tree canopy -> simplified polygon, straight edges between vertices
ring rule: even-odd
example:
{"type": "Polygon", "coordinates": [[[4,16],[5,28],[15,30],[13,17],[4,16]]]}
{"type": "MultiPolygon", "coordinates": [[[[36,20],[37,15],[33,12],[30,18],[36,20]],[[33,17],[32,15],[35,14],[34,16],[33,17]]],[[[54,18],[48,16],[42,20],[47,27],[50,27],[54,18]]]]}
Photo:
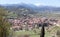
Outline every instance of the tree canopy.
{"type": "Polygon", "coordinates": [[[6,9],[2,8],[0,8],[0,37],[8,37],[9,33],[9,29],[10,25],[6,18],[7,13],[8,11],[6,9]]]}

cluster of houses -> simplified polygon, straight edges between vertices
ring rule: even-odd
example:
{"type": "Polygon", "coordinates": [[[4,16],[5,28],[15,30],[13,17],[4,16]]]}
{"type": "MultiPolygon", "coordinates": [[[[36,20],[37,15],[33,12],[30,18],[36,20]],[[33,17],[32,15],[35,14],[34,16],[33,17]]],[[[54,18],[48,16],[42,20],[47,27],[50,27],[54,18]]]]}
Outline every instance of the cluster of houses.
{"type": "Polygon", "coordinates": [[[11,27],[14,31],[17,30],[31,30],[35,28],[38,28],[42,26],[42,23],[45,23],[45,26],[49,26],[49,25],[53,26],[54,25],[59,26],[60,22],[60,20],[55,19],[51,18],[42,17],[44,18],[42,18],[38,17],[40,18],[33,17],[29,17],[23,18],[24,17],[20,18],[10,19],[7,20],[11,23],[12,27],[11,27]]]}

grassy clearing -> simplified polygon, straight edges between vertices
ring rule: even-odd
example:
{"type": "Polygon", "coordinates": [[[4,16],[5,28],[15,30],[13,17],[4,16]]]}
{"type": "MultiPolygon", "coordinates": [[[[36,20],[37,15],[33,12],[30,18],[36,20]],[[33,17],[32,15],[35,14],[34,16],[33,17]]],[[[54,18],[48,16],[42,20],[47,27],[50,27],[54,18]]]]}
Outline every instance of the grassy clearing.
{"type": "MultiPolygon", "coordinates": [[[[14,37],[20,37],[22,35],[29,35],[31,37],[40,37],[40,35],[37,35],[41,32],[40,31],[39,29],[36,29],[37,32],[35,33],[33,30],[29,31],[22,31],[22,30],[14,32],[14,37]]],[[[56,34],[56,31],[60,29],[60,27],[54,26],[56,27],[53,27],[50,31],[49,33],[48,30],[46,30],[45,35],[45,37],[51,37],[56,34]]]]}
{"type": "Polygon", "coordinates": [[[38,32],[41,30],[36,29],[36,34],[33,30],[29,31],[22,31],[24,30],[16,31],[14,33],[14,37],[18,37],[22,35],[29,35],[31,37],[37,37],[41,36],[37,34],[41,32],[38,32]]]}

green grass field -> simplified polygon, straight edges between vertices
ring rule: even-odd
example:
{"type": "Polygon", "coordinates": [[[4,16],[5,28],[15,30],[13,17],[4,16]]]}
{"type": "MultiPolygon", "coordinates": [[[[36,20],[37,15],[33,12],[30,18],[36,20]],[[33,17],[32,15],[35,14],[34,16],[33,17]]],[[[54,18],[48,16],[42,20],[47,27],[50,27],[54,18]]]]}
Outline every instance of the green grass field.
{"type": "MultiPolygon", "coordinates": [[[[25,35],[29,35],[29,37],[40,37],[40,30],[38,29],[36,29],[36,34],[33,30],[29,31],[25,31],[19,30],[21,31],[15,31],[13,35],[13,37],[19,37],[25,35]]],[[[56,32],[56,31],[60,29],[60,27],[54,26],[56,27],[53,27],[50,31],[49,33],[48,30],[45,30],[45,37],[50,37],[55,36],[56,32]]]]}

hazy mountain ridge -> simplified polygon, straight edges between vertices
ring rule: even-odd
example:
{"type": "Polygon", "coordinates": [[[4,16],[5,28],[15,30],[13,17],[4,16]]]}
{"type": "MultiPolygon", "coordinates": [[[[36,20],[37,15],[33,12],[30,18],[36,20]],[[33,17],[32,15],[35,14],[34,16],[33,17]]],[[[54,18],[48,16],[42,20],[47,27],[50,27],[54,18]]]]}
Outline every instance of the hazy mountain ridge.
{"type": "Polygon", "coordinates": [[[8,5],[10,4],[6,5],[0,5],[0,6],[5,8],[11,12],[12,12],[16,13],[20,15],[21,14],[30,14],[43,13],[47,13],[45,12],[50,13],[58,13],[56,12],[60,13],[60,7],[58,7],[46,6],[42,5],[38,6],[31,4],[27,4],[24,3],[20,4],[12,4],[8,5]]]}
{"type": "MultiPolygon", "coordinates": [[[[19,17],[24,15],[22,14],[28,14],[26,15],[32,14],[35,16],[40,16],[38,17],[43,16],[51,17],[49,16],[54,17],[59,17],[60,15],[60,7],[56,7],[48,6],[41,5],[43,6],[38,6],[31,4],[26,4],[22,3],[24,4],[17,4],[5,5],[0,5],[0,7],[2,7],[6,9],[7,11],[8,9],[9,14],[8,12],[9,16],[7,17],[15,17],[19,16],[19,17]],[[50,13],[51,13],[51,14],[50,15],[50,13]],[[56,15],[56,13],[57,13],[57,14],[56,15]]],[[[30,15],[30,16],[31,16],[32,15],[30,15]]]]}
{"type": "Polygon", "coordinates": [[[31,4],[27,4],[21,3],[23,4],[15,4],[7,5],[3,6],[7,9],[12,10],[15,8],[15,9],[24,8],[30,9],[36,11],[60,11],[60,7],[56,7],[48,6],[38,6],[31,4]]]}

